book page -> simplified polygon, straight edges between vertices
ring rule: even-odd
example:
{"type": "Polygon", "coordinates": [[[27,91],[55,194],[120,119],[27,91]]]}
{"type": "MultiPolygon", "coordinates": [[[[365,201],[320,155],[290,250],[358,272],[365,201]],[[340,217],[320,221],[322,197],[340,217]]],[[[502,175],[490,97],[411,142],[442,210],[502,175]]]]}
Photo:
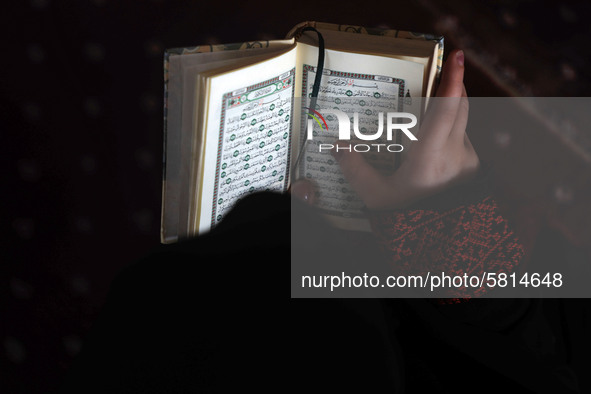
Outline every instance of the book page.
{"type": "MultiPolygon", "coordinates": [[[[385,57],[356,54],[331,50],[326,50],[324,69],[316,109],[321,115],[324,110],[337,109],[348,115],[353,125],[353,113],[358,112],[359,130],[363,133],[374,134],[377,129],[378,114],[390,112],[419,112],[415,109],[411,110],[413,96],[419,103],[423,88],[423,64],[385,57]]],[[[312,141],[306,139],[307,110],[302,110],[300,118],[300,146],[304,146],[304,151],[297,166],[298,177],[304,177],[315,183],[318,191],[316,197],[317,205],[329,218],[331,222],[341,228],[355,230],[369,230],[369,226],[362,211],[363,203],[349,185],[339,167],[329,151],[320,151],[320,144],[334,144],[338,137],[338,123],[336,118],[330,115],[325,116],[329,130],[314,128],[312,141]]],[[[298,70],[301,74],[301,82],[296,87],[303,97],[308,98],[311,94],[316,72],[318,48],[298,43],[298,70]]],[[[397,155],[402,154],[375,149],[363,155],[378,168],[383,164],[392,168],[397,155]]],[[[395,142],[404,145],[399,137],[395,142]]],[[[373,141],[387,144],[389,141],[373,141]]]]}
{"type": "Polygon", "coordinates": [[[206,57],[203,64],[193,65],[183,70],[182,112],[181,123],[180,158],[181,165],[180,170],[179,221],[179,232],[186,235],[192,226],[191,213],[195,211],[191,204],[196,195],[193,191],[191,175],[193,171],[194,159],[202,156],[203,148],[202,143],[204,132],[204,115],[207,107],[203,107],[209,94],[204,91],[208,88],[206,82],[209,73],[216,70],[232,68],[236,69],[261,62],[282,52],[286,52],[285,48],[274,49],[270,50],[266,49],[253,49],[246,51],[229,51],[205,53],[198,54],[206,57]],[[230,55],[241,53],[242,56],[225,59],[230,55]],[[207,61],[216,58],[226,60],[207,61]],[[245,56],[247,52],[251,52],[251,56],[245,56]],[[215,58],[208,55],[216,55],[215,58]]]}
{"type": "MultiPolygon", "coordinates": [[[[430,97],[436,69],[437,50],[439,48],[435,42],[427,40],[412,40],[405,38],[397,38],[390,36],[351,33],[347,32],[322,29],[318,29],[325,41],[326,48],[339,51],[390,57],[417,63],[422,63],[425,67],[422,96],[426,97],[430,97]]],[[[314,34],[310,32],[304,32],[297,42],[314,45],[316,39],[314,34]]]]}
{"type": "Polygon", "coordinates": [[[208,230],[224,218],[239,199],[252,192],[267,190],[286,191],[289,181],[289,167],[292,138],[292,107],[295,84],[296,52],[295,48],[289,52],[258,64],[212,77],[209,81],[209,99],[207,112],[205,138],[205,151],[202,174],[195,174],[202,180],[195,223],[200,233],[208,230]]]}
{"type": "Polygon", "coordinates": [[[237,68],[256,63],[288,50],[294,45],[293,39],[267,42],[267,46],[239,49],[234,46],[225,46],[224,51],[192,53],[189,48],[184,53],[177,53],[173,50],[165,64],[168,71],[165,81],[166,106],[164,131],[165,133],[161,229],[161,240],[166,243],[177,241],[179,236],[187,236],[190,193],[189,194],[190,158],[194,135],[194,110],[198,107],[197,80],[200,73],[232,65],[237,68]]]}

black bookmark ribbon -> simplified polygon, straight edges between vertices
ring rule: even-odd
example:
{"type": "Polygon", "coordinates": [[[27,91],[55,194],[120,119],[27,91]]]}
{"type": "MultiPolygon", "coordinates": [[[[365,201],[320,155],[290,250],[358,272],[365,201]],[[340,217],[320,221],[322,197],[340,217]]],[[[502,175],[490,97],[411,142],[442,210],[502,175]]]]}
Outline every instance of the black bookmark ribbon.
{"type": "MultiPolygon", "coordinates": [[[[318,37],[318,60],[316,70],[316,74],[313,85],[310,101],[308,116],[310,118],[312,118],[312,110],[315,110],[322,76],[323,74],[325,55],[325,47],[324,40],[322,34],[318,30],[313,27],[308,26],[303,28],[300,32],[312,31],[316,33],[318,37]]],[[[304,138],[302,142],[298,156],[294,164],[294,169],[296,168],[301,158],[304,151],[307,140],[304,138]]]]}

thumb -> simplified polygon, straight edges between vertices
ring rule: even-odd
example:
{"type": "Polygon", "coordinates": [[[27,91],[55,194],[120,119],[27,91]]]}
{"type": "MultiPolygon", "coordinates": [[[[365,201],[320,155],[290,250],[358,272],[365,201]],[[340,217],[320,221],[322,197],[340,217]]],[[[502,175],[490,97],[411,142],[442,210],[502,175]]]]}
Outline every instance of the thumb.
{"type": "Polygon", "coordinates": [[[463,92],[464,64],[464,52],[461,50],[453,50],[450,54],[443,67],[440,84],[438,85],[436,96],[439,97],[461,97],[463,92]]]}
{"type": "Polygon", "coordinates": [[[387,205],[389,197],[389,190],[386,186],[386,180],[377,170],[367,163],[362,154],[353,150],[349,151],[352,146],[342,141],[338,141],[335,148],[331,152],[339,164],[342,172],[352,188],[359,196],[368,208],[373,209],[387,205]]]}
{"type": "Polygon", "coordinates": [[[449,56],[443,67],[440,84],[438,85],[436,97],[430,103],[421,126],[421,131],[426,142],[422,146],[425,148],[441,148],[447,141],[457,117],[461,104],[464,88],[463,82],[464,72],[464,53],[460,50],[455,50],[449,56]]]}

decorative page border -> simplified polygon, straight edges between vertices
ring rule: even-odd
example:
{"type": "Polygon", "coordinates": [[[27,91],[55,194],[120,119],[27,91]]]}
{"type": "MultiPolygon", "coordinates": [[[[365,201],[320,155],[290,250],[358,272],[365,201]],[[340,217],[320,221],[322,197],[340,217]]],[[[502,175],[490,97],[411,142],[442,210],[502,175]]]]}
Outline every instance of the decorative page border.
{"type": "MultiPolygon", "coordinates": [[[[405,80],[403,79],[371,74],[367,74],[343,72],[327,69],[325,68],[322,74],[328,77],[333,76],[347,78],[376,81],[382,78],[392,79],[391,83],[399,85],[398,96],[398,112],[403,111],[405,84],[405,80]]],[[[307,97],[307,91],[308,73],[309,71],[316,72],[316,67],[304,63],[303,68],[302,97],[307,97]]],[[[385,82],[382,79],[381,82],[385,82]]]]}
{"type": "MultiPolygon", "coordinates": [[[[218,182],[221,166],[223,146],[223,139],[226,111],[227,108],[240,104],[240,98],[269,85],[277,82],[292,78],[292,94],[291,99],[292,109],[291,113],[293,114],[293,106],[295,90],[295,67],[288,72],[267,80],[244,88],[234,90],[230,92],[225,93],[222,98],[222,108],[220,120],[219,140],[216,163],[216,167],[211,222],[211,228],[213,228],[218,220],[216,220],[218,195],[219,186],[218,182]]],[[[289,132],[287,151],[287,159],[286,172],[283,187],[286,191],[289,183],[290,169],[290,164],[291,157],[293,122],[290,122],[289,128],[289,132]]]]}

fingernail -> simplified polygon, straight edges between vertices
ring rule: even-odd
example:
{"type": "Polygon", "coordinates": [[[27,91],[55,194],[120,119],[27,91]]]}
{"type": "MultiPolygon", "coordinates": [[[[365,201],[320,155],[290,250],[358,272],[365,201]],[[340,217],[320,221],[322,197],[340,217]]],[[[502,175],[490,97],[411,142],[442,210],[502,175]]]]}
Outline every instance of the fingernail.
{"type": "Polygon", "coordinates": [[[460,66],[464,66],[464,54],[463,50],[459,50],[456,54],[456,58],[458,63],[460,66]]]}

